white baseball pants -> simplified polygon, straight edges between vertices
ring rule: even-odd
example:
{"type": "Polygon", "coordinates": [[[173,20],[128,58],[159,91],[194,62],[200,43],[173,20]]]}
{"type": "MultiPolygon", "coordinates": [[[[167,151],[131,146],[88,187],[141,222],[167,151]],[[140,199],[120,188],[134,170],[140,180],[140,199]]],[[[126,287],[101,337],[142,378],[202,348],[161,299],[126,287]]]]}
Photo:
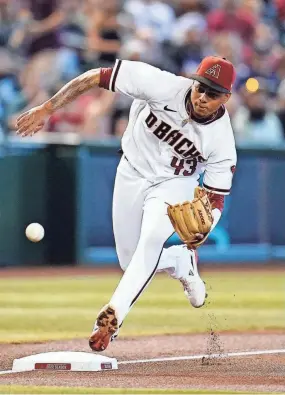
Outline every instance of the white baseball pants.
{"type": "Polygon", "coordinates": [[[130,309],[150,282],[157,270],[165,270],[175,275],[176,261],[170,254],[171,248],[163,249],[164,244],[174,231],[167,214],[167,203],[174,204],[193,199],[194,195],[194,190],[198,183],[194,178],[174,178],[155,185],[140,175],[123,156],[117,170],[113,200],[113,227],[117,253],[121,267],[125,272],[111,299],[110,303],[116,310],[120,325],[130,309]]]}

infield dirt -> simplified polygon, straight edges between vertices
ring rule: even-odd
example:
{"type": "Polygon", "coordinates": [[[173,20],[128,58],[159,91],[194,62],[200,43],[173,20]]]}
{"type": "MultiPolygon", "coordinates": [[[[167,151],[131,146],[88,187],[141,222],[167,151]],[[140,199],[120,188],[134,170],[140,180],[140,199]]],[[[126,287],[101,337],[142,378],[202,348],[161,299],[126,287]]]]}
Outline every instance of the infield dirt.
{"type": "MultiPolygon", "coordinates": [[[[89,372],[50,372],[46,371],[28,372],[4,375],[0,375],[0,385],[22,385],[109,388],[148,388],[171,389],[200,389],[217,390],[265,392],[285,393],[285,354],[264,355],[226,358],[224,359],[216,358],[182,361],[153,362],[149,363],[121,365],[117,371],[89,372]]],[[[177,357],[200,354],[210,354],[245,351],[280,349],[285,349],[285,331],[239,332],[220,332],[212,328],[205,334],[151,336],[137,337],[120,337],[112,343],[104,354],[115,358],[119,361],[169,357],[177,357]]],[[[10,370],[14,359],[37,353],[56,351],[81,351],[90,352],[87,338],[62,341],[52,341],[40,343],[0,344],[0,370],[10,370]]],[[[88,274],[94,274],[94,269],[70,268],[52,268],[1,270],[1,277],[50,276],[88,274]]],[[[277,270],[284,277],[284,268],[265,267],[260,270],[277,270]]],[[[102,269],[102,273],[109,272],[102,269]]]]}
{"type": "MultiPolygon", "coordinates": [[[[215,358],[204,360],[155,362],[140,364],[120,365],[118,371],[92,372],[51,372],[43,371],[18,373],[0,376],[0,385],[10,384],[23,385],[108,388],[152,388],[230,390],[234,391],[285,392],[285,354],[276,354],[219,359],[215,358]]],[[[175,357],[198,354],[273,349],[285,349],[285,333],[226,333],[220,334],[211,332],[207,335],[179,335],[131,338],[120,338],[113,342],[104,354],[109,356],[116,357],[118,361],[165,357],[175,357]]],[[[1,359],[0,366],[1,370],[11,369],[13,359],[42,352],[59,351],[84,351],[89,352],[87,341],[78,339],[71,341],[60,341],[34,344],[0,344],[1,359]]]]}

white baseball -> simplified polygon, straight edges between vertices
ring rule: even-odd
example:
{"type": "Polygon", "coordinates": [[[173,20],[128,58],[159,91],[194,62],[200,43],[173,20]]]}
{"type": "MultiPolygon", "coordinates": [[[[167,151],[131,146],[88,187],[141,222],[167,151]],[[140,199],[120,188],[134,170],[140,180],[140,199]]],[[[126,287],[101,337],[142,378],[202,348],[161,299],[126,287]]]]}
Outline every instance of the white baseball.
{"type": "Polygon", "coordinates": [[[43,239],[45,233],[44,229],[42,225],[38,223],[32,223],[27,226],[25,233],[28,239],[33,242],[38,242],[43,239]]]}

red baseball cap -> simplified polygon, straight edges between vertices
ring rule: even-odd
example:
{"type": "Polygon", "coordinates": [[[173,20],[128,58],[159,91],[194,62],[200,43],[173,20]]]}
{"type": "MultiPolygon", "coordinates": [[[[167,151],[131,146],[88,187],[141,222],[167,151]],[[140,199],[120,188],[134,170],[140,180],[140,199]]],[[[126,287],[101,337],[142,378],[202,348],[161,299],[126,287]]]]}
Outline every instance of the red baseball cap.
{"type": "Polygon", "coordinates": [[[190,75],[190,78],[198,81],[206,85],[219,92],[224,93],[231,93],[232,86],[235,80],[236,76],[235,68],[232,63],[225,58],[220,57],[216,56],[208,56],[203,59],[198,68],[195,74],[190,75]]]}

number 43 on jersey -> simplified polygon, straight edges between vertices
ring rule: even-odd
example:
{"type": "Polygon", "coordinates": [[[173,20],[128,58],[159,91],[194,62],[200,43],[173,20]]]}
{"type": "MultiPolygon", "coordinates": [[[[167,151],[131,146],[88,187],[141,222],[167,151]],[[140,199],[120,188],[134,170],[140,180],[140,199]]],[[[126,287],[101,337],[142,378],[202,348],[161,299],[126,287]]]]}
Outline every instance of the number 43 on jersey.
{"type": "Polygon", "coordinates": [[[174,156],[172,159],[171,164],[171,166],[175,169],[174,174],[177,175],[190,176],[194,174],[196,170],[198,161],[195,158],[186,160],[184,159],[180,159],[174,156]]]}

